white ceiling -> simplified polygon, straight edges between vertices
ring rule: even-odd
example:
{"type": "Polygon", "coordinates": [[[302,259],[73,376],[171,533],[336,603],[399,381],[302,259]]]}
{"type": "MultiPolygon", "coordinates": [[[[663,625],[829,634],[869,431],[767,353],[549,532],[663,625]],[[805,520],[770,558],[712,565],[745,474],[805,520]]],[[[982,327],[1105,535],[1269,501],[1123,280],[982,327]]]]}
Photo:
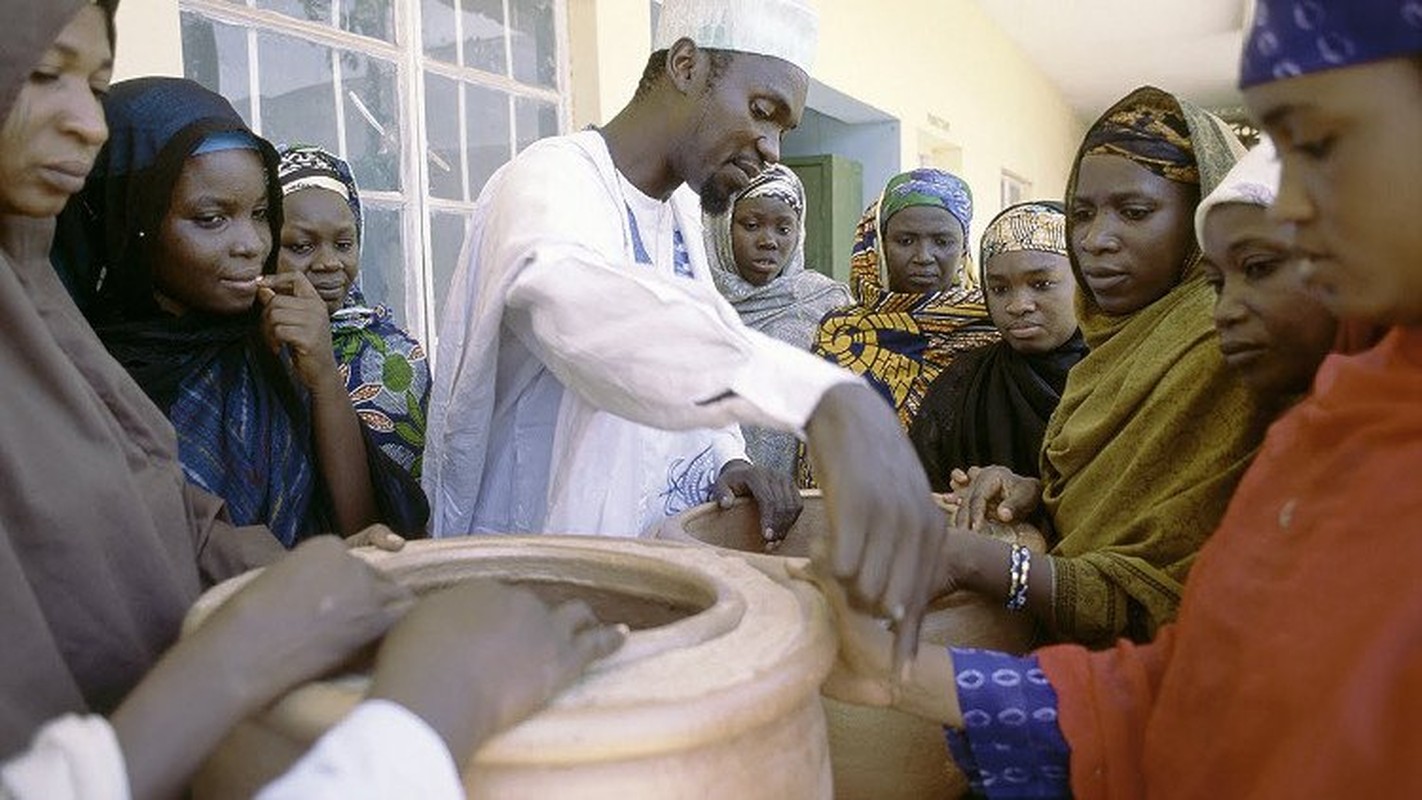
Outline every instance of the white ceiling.
{"type": "Polygon", "coordinates": [[[1211,109],[1239,107],[1240,98],[1234,87],[1244,27],[1253,0],[974,0],[1060,88],[1069,104],[1089,121],[1136,86],[1150,83],[1211,109]]]}

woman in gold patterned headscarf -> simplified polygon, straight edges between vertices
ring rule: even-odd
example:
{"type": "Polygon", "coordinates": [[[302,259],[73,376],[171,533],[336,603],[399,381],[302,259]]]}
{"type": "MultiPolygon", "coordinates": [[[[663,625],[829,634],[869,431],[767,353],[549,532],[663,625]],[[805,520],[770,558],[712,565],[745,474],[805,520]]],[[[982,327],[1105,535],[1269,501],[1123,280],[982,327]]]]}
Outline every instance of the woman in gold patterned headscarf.
{"type": "Polygon", "coordinates": [[[949,489],[951,470],[983,465],[1004,465],[1019,475],[1038,476],[1042,443],[1048,421],[1060,399],[1070,369],[1086,354],[1086,345],[1078,328],[1073,305],[1076,289],[1067,251],[1064,208],[1056,201],[1034,201],[1011,206],[991,221],[984,232],[980,250],[981,282],[991,317],[1004,339],[962,354],[933,381],[909,433],[935,492],[949,489]]]}
{"type": "MultiPolygon", "coordinates": [[[[1142,87],[1113,106],[1088,131],[1073,168],[1067,191],[1067,234],[1073,270],[1078,280],[1077,316],[1090,353],[1071,370],[1062,398],[1048,425],[1043,446],[1039,492],[1051,551],[1031,557],[1033,579],[1024,599],[1057,638],[1104,646],[1122,635],[1144,641],[1175,615],[1185,577],[1201,545],[1217,525],[1238,481],[1262,439],[1267,417],[1221,357],[1212,324],[1213,292],[1205,280],[1193,234],[1193,212],[1201,197],[1213,190],[1244,150],[1221,120],[1154,87],[1142,87]]],[[[1031,504],[1032,482],[995,469],[983,471],[961,494],[966,501],[958,522],[976,521],[988,499],[1006,492],[1018,520],[1031,504]]]]}

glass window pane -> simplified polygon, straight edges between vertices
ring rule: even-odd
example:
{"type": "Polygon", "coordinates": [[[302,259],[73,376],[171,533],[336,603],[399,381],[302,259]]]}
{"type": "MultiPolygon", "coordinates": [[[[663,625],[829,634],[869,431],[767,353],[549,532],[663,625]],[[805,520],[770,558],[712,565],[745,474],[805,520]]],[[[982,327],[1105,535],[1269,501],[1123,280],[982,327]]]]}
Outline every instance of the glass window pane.
{"type": "Polygon", "coordinates": [[[389,42],[394,42],[394,9],[392,0],[341,0],[339,8],[340,26],[344,30],[389,42]]]}
{"type": "Polygon", "coordinates": [[[439,323],[443,318],[443,310],[463,243],[467,218],[461,214],[445,212],[432,212],[430,217],[431,233],[431,254],[435,311],[434,330],[438,330],[439,323]]]}
{"type": "Polygon", "coordinates": [[[246,30],[203,18],[193,12],[182,12],[181,19],[184,75],[228,99],[250,127],[252,123],[251,116],[249,66],[246,30]]]}
{"type": "Polygon", "coordinates": [[[520,96],[515,98],[517,149],[521,151],[530,144],[539,139],[555,135],[559,132],[557,105],[550,102],[520,96]]]}
{"type": "Polygon", "coordinates": [[[461,144],[459,138],[458,85],[455,81],[427,72],[425,78],[426,157],[428,161],[431,196],[447,199],[463,200],[462,167],[460,156],[461,144]]]}
{"type": "Polygon", "coordinates": [[[392,310],[394,320],[402,327],[406,327],[406,282],[401,209],[366,203],[364,207],[365,223],[360,262],[360,280],[363,293],[369,305],[384,304],[392,310]]]}
{"type": "Polygon", "coordinates": [[[255,7],[275,11],[295,18],[329,24],[332,23],[331,0],[256,0],[255,7]]]}
{"type": "Polygon", "coordinates": [[[470,199],[476,198],[486,181],[498,168],[511,159],[510,140],[509,96],[503,92],[471,85],[464,85],[467,119],[466,126],[468,139],[467,154],[468,158],[470,199]]]}
{"type": "Polygon", "coordinates": [[[401,187],[400,176],[401,143],[399,135],[399,102],[395,64],[351,52],[341,52],[339,60],[342,76],[343,102],[345,106],[346,146],[347,157],[363,189],[399,191],[401,187]]]}
{"type": "Polygon", "coordinates": [[[428,57],[453,65],[458,65],[456,43],[455,0],[423,0],[421,6],[423,51],[428,57]]]}
{"type": "Polygon", "coordinates": [[[510,0],[511,17],[510,26],[513,70],[512,77],[525,83],[555,88],[557,83],[557,55],[553,0],[510,0]]]}
{"type": "Polygon", "coordinates": [[[258,33],[258,53],[261,85],[262,135],[279,147],[294,144],[315,144],[339,152],[330,49],[294,38],[275,34],[258,33]]]}
{"type": "Polygon", "coordinates": [[[464,65],[502,75],[507,73],[504,27],[503,0],[461,0],[464,47],[464,65]]]}

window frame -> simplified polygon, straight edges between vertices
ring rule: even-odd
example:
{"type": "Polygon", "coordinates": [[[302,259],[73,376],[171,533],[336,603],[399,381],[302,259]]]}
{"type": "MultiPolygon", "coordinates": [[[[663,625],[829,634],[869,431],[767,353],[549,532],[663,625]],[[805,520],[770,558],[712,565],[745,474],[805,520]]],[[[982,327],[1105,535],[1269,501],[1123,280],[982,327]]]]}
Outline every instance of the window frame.
{"type": "MultiPolygon", "coordinates": [[[[240,29],[245,34],[250,95],[246,114],[259,134],[263,132],[261,104],[261,69],[258,33],[283,35],[331,48],[336,99],[340,97],[341,73],[335,62],[342,50],[387,62],[394,66],[401,151],[399,159],[400,191],[362,189],[362,199],[368,206],[400,213],[403,255],[404,308],[396,310],[404,328],[423,342],[433,358],[439,321],[435,316],[435,269],[431,235],[433,213],[456,214],[468,220],[478,195],[476,187],[470,187],[467,168],[462,178],[467,199],[454,200],[432,196],[427,152],[426,99],[426,73],[462,83],[501,92],[506,96],[509,112],[509,153],[518,153],[517,98],[525,97],[552,104],[557,109],[557,133],[566,133],[571,119],[571,74],[567,0],[551,0],[555,54],[555,86],[551,88],[522,83],[512,77],[514,52],[511,16],[513,0],[502,0],[505,61],[504,76],[426,56],[423,39],[423,0],[391,0],[393,43],[339,28],[340,6],[348,0],[331,0],[331,22],[312,21],[255,6],[255,0],[177,0],[178,11],[240,29]]],[[[459,100],[461,167],[467,155],[469,139],[462,91],[459,100]]],[[[460,60],[464,45],[459,0],[448,0],[455,11],[456,60],[460,60]]],[[[343,145],[347,142],[345,102],[336,102],[336,136],[343,145]]]]}

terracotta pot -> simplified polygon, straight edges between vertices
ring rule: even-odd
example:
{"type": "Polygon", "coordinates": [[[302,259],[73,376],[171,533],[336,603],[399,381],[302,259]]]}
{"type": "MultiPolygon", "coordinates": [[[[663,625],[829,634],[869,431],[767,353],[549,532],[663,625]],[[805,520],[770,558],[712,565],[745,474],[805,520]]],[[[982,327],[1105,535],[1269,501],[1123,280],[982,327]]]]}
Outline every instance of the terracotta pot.
{"type": "MultiPolygon", "coordinates": [[[[949,756],[941,726],[895,710],[859,707],[824,697],[836,797],[840,800],[907,800],[960,797],[968,791],[967,781],[949,756]]],[[[778,547],[767,553],[760,531],[758,512],[753,502],[741,499],[724,511],[714,504],[704,504],[667,520],[652,532],[655,537],[666,540],[703,543],[722,551],[736,552],[770,576],[785,575],[784,562],[808,558],[811,540],[828,532],[828,521],[822,495],[818,490],[803,491],[804,511],[778,547]]],[[[940,599],[924,619],[920,646],[975,647],[1021,653],[1030,647],[1034,629],[1030,617],[1005,609],[1002,603],[965,590],[940,599]]],[[[1038,535],[1022,543],[1041,553],[1045,544],[1038,535]]],[[[993,535],[1013,536],[1004,530],[993,535]]]]}
{"type": "MultiPolygon", "coordinates": [[[[463,776],[467,792],[478,798],[669,798],[828,798],[832,794],[825,723],[817,692],[833,661],[835,645],[823,598],[805,583],[779,583],[741,561],[703,548],[624,539],[494,536],[409,543],[399,554],[360,553],[418,592],[477,576],[492,576],[528,587],[553,601],[575,596],[588,601],[600,618],[634,628],[623,648],[599,663],[542,711],[491,740],[474,755],[463,776]]],[[[195,798],[243,798],[280,773],[364,695],[369,676],[354,674],[301,687],[264,713],[242,723],[209,760],[195,782],[195,798]]],[[[197,602],[185,627],[198,626],[247,576],[217,586],[197,602]]]]}

